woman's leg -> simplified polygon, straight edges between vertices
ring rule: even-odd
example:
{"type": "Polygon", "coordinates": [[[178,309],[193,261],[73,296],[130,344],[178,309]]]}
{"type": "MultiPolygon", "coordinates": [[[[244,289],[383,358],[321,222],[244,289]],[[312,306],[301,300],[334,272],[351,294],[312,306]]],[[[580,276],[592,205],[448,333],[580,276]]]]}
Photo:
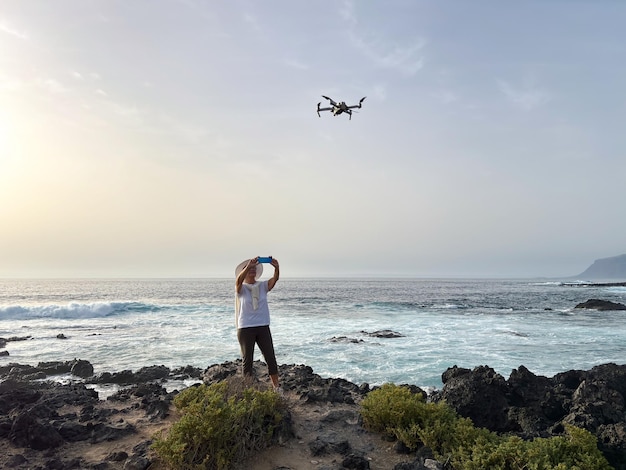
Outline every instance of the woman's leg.
{"type": "Polygon", "coordinates": [[[242,369],[244,377],[253,375],[253,357],[256,340],[256,335],[255,328],[241,328],[237,330],[237,335],[241,350],[243,364],[242,369]]]}
{"type": "Polygon", "coordinates": [[[279,387],[278,372],[278,367],[274,349],[272,335],[269,326],[264,327],[260,327],[257,336],[257,342],[267,364],[270,377],[275,388],[279,387]]]}

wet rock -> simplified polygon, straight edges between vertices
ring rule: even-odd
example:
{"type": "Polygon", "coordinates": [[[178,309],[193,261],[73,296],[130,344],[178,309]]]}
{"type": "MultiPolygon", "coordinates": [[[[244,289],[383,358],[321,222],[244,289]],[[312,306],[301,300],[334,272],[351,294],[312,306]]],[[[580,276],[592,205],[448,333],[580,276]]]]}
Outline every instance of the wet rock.
{"type": "Polygon", "coordinates": [[[128,385],[144,383],[152,381],[156,381],[168,378],[170,374],[170,369],[162,365],[156,366],[143,367],[136,372],[129,370],[124,370],[120,372],[116,372],[112,373],[106,372],[99,374],[89,380],[89,383],[106,384],[111,384],[128,385]]]}
{"type": "Polygon", "coordinates": [[[36,366],[16,364],[9,364],[0,367],[0,378],[10,376],[8,377],[20,378],[26,380],[40,380],[52,376],[66,374],[70,373],[82,378],[85,378],[93,375],[93,367],[88,361],[75,359],[71,361],[59,361],[41,362],[36,366]]]}
{"type": "Polygon", "coordinates": [[[82,360],[77,360],[75,359],[71,365],[70,372],[77,377],[86,378],[93,376],[94,372],[94,368],[88,361],[82,360]]]}
{"type": "Polygon", "coordinates": [[[0,378],[6,377],[17,378],[30,373],[36,372],[36,368],[32,366],[28,365],[23,365],[12,363],[10,363],[0,367],[0,378]]]}
{"type": "Polygon", "coordinates": [[[590,299],[584,302],[577,304],[575,308],[580,309],[590,309],[602,311],[609,311],[626,310],[626,305],[609,301],[596,299],[590,299]]]}
{"type": "Polygon", "coordinates": [[[394,338],[405,337],[402,334],[395,332],[391,330],[380,330],[372,332],[362,331],[361,332],[361,333],[371,337],[382,338],[394,338]]]}
{"type": "Polygon", "coordinates": [[[171,377],[176,380],[195,379],[201,379],[203,370],[200,368],[188,365],[183,367],[177,368],[171,371],[170,374],[171,377]]]}
{"type": "Polygon", "coordinates": [[[21,336],[23,337],[14,336],[7,339],[6,340],[7,342],[16,341],[23,341],[28,340],[32,338],[29,334],[28,336],[21,336]]]}
{"type": "Polygon", "coordinates": [[[334,336],[329,339],[330,342],[337,343],[341,342],[346,343],[354,343],[352,344],[364,343],[364,340],[360,339],[347,337],[346,336],[342,336],[336,337],[334,336]]]}

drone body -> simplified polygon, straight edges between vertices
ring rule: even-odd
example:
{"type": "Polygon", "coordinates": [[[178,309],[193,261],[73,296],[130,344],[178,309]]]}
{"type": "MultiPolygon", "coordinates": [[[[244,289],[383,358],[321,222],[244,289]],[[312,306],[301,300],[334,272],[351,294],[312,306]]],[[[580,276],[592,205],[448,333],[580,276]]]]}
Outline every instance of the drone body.
{"type": "Polygon", "coordinates": [[[321,102],[317,104],[317,112],[319,117],[321,111],[331,111],[335,117],[336,116],[345,113],[349,115],[351,120],[352,113],[352,109],[358,108],[362,108],[362,103],[366,97],[361,98],[358,105],[347,106],[345,102],[336,102],[330,98],[326,96],[322,95],[322,97],[330,102],[331,106],[322,108],[320,106],[321,102]]]}

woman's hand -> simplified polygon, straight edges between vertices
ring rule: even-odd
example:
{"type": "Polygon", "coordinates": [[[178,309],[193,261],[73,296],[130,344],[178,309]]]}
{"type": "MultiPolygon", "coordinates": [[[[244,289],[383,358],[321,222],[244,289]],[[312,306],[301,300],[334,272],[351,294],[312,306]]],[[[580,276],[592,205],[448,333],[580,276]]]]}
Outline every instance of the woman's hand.
{"type": "Polygon", "coordinates": [[[278,260],[272,257],[271,265],[274,267],[274,273],[273,277],[268,280],[268,291],[271,291],[280,277],[279,270],[279,265],[278,260]]]}

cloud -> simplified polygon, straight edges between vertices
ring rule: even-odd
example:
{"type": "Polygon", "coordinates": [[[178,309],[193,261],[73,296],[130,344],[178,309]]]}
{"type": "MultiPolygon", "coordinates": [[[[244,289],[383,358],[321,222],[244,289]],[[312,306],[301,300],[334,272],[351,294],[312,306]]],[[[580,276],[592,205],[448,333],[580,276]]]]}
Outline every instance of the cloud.
{"type": "Polygon", "coordinates": [[[403,45],[390,45],[380,40],[365,39],[352,31],[350,34],[350,38],[354,46],[362,52],[367,57],[374,62],[376,66],[383,68],[394,69],[410,76],[422,69],[424,65],[424,60],[419,54],[426,42],[422,40],[417,40],[409,44],[403,45]]]}
{"type": "Polygon", "coordinates": [[[90,72],[86,74],[80,72],[76,70],[72,70],[70,73],[72,77],[78,80],[100,80],[101,78],[99,74],[95,72],[90,72]]]}
{"type": "Polygon", "coordinates": [[[504,80],[498,80],[497,83],[499,89],[505,96],[505,97],[517,107],[525,111],[531,111],[547,103],[550,99],[549,93],[539,89],[530,84],[523,85],[522,87],[516,87],[504,80]]]}
{"type": "Polygon", "coordinates": [[[98,95],[98,100],[88,107],[101,115],[101,117],[113,125],[118,125],[122,126],[126,129],[130,128],[148,131],[152,130],[146,122],[146,112],[135,105],[131,105],[113,100],[110,94],[98,87],[94,93],[98,95]]]}
{"type": "Polygon", "coordinates": [[[358,23],[355,12],[354,2],[351,0],[346,0],[340,5],[342,5],[339,9],[339,14],[351,27],[355,27],[358,23]]]}
{"type": "Polygon", "coordinates": [[[420,53],[427,43],[422,39],[414,39],[401,44],[391,44],[377,36],[371,35],[368,37],[357,31],[358,21],[356,14],[355,5],[353,1],[344,1],[339,11],[339,15],[347,23],[350,41],[361,53],[367,57],[378,67],[396,70],[406,75],[411,76],[418,72],[424,65],[424,60],[420,53]]]}
{"type": "Polygon", "coordinates": [[[36,80],[37,85],[51,93],[56,94],[64,93],[69,90],[56,80],[52,79],[40,79],[42,78],[36,80]]]}
{"type": "Polygon", "coordinates": [[[263,33],[263,29],[257,17],[251,13],[245,12],[243,14],[243,21],[249,25],[252,29],[258,33],[263,33]]]}
{"type": "Polygon", "coordinates": [[[26,40],[28,39],[28,35],[24,32],[19,31],[8,25],[4,22],[0,22],[0,32],[13,36],[19,39],[26,40]]]}

